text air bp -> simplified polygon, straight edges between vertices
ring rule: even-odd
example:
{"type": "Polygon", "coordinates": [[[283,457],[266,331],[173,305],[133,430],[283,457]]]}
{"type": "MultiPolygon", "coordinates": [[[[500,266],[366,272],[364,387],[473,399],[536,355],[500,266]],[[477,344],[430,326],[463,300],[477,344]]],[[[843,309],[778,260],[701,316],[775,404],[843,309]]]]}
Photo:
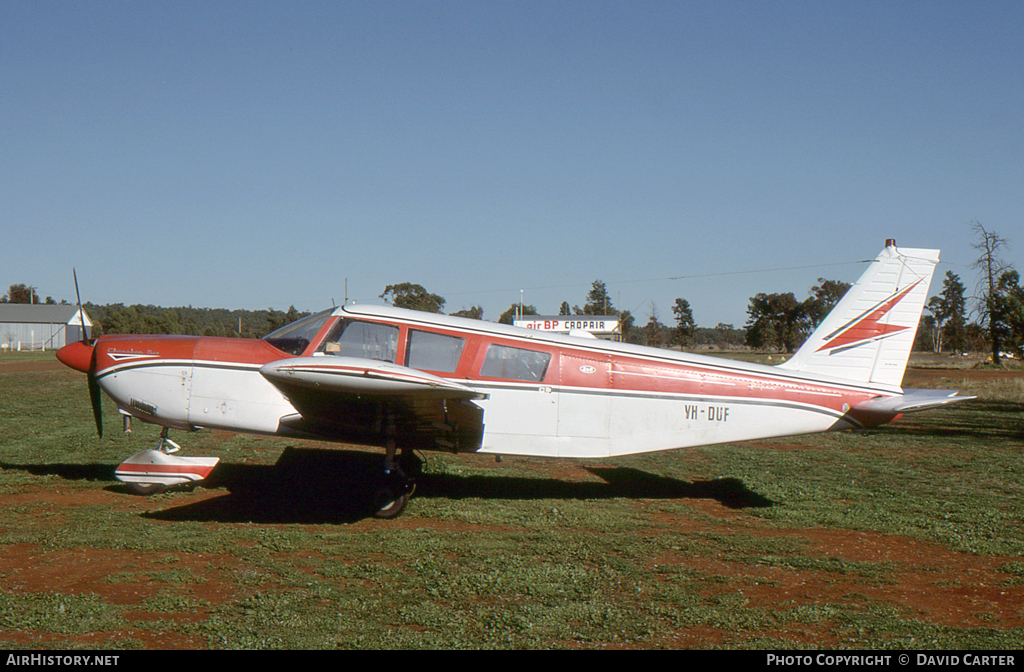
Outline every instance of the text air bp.
{"type": "Polygon", "coordinates": [[[730,406],[720,405],[685,404],[684,409],[685,419],[690,420],[702,420],[718,422],[726,422],[729,420],[730,406]]]}

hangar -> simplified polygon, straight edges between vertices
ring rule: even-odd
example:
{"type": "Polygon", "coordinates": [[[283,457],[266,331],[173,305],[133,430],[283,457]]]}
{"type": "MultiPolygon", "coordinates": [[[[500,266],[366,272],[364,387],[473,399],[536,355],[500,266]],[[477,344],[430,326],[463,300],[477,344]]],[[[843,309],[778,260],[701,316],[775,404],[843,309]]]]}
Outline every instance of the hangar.
{"type": "MultiPolygon", "coordinates": [[[[0,303],[0,351],[43,350],[57,349],[70,342],[82,340],[82,320],[77,305],[52,305],[0,303]]],[[[85,338],[90,338],[93,324],[88,315],[83,309],[85,338]]]]}

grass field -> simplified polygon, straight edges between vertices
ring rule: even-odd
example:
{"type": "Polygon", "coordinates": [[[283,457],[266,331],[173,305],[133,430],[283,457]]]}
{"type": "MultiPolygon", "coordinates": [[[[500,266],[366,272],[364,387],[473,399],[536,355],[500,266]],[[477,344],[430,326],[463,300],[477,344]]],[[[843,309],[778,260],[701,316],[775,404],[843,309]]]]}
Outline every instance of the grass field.
{"type": "Polygon", "coordinates": [[[572,462],[427,454],[427,470],[404,517],[388,522],[367,517],[366,494],[380,467],[380,451],[215,432],[174,435],[189,455],[217,455],[223,459],[206,485],[147,498],[132,495],[112,477],[121,459],[156,442],[157,428],[137,424],[133,435],[123,436],[112,403],[105,404],[106,438],[96,439],[84,376],[37,359],[13,364],[9,355],[0,367],[0,646],[20,648],[226,648],[587,647],[1014,649],[1024,647],[1024,389],[1020,371],[978,378],[970,371],[927,371],[926,385],[965,384],[985,399],[955,408],[912,415],[882,430],[754,442],[603,461],[572,462]]]}

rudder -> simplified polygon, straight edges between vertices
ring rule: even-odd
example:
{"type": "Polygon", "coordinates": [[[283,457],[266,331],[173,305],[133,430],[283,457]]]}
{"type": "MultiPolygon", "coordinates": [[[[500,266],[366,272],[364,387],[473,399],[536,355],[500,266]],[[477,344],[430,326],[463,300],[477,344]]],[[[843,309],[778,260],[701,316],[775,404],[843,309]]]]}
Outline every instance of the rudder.
{"type": "Polygon", "coordinates": [[[885,248],[790,360],[781,364],[780,368],[855,381],[899,391],[935,267],[939,260],[939,250],[925,249],[897,248],[894,240],[887,240],[885,248]]]}

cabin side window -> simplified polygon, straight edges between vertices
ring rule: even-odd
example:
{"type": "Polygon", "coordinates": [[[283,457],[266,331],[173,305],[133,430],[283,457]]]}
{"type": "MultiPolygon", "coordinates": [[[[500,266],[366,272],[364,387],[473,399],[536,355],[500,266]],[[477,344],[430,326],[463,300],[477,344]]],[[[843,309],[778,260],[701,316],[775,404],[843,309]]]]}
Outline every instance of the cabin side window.
{"type": "Polygon", "coordinates": [[[406,366],[417,369],[447,373],[451,373],[456,370],[466,339],[447,335],[413,329],[409,331],[406,359],[406,366]]]}
{"type": "Polygon", "coordinates": [[[484,377],[500,378],[533,382],[539,382],[543,380],[552,357],[550,353],[528,350],[495,344],[491,344],[488,348],[480,373],[484,377]]]}
{"type": "Polygon", "coordinates": [[[328,355],[353,357],[391,362],[396,361],[399,330],[396,326],[385,324],[355,320],[341,319],[321,346],[323,352],[328,355]]]}

